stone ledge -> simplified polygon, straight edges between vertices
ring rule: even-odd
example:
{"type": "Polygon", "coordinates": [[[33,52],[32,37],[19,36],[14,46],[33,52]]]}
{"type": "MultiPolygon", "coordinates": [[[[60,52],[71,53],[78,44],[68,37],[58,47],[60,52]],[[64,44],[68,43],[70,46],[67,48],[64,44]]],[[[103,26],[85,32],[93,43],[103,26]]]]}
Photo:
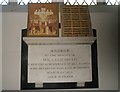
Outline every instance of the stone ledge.
{"type": "Polygon", "coordinates": [[[45,45],[52,44],[90,44],[94,43],[94,41],[98,38],[94,37],[23,37],[23,40],[29,45],[40,45],[45,44],[43,45],[47,44],[45,45]]]}

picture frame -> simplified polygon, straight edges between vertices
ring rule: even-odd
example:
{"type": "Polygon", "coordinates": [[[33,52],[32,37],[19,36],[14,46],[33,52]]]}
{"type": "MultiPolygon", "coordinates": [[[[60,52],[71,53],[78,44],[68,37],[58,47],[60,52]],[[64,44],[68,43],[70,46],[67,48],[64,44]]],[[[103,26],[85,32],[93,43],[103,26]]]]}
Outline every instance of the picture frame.
{"type": "Polygon", "coordinates": [[[59,34],[59,17],[58,13],[59,15],[58,3],[31,3],[29,4],[28,5],[28,19],[27,36],[34,37],[57,37],[59,34]]]}
{"type": "Polygon", "coordinates": [[[61,5],[61,31],[62,37],[88,37],[93,36],[92,29],[91,20],[89,10],[89,6],[87,5],[61,5]]]}

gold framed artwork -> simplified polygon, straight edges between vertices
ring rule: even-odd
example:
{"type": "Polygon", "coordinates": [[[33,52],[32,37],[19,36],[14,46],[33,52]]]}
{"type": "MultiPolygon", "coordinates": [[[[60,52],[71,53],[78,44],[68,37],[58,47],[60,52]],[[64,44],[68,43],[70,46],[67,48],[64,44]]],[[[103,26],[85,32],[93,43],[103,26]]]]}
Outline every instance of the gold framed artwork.
{"type": "Polygon", "coordinates": [[[27,36],[38,37],[36,36],[41,37],[54,37],[58,36],[59,24],[59,16],[58,3],[30,3],[28,6],[28,23],[27,32],[27,36]]]}
{"type": "Polygon", "coordinates": [[[62,5],[61,8],[61,25],[62,33],[62,37],[79,37],[92,36],[92,32],[91,21],[90,16],[89,9],[87,5],[62,5]]]}

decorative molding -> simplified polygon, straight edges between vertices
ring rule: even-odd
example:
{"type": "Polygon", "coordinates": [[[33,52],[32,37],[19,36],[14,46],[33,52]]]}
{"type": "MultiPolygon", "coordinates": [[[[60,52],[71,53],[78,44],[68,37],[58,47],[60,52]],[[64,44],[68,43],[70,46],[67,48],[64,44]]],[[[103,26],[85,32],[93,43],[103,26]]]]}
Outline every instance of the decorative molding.
{"type": "Polygon", "coordinates": [[[96,37],[59,37],[61,38],[57,37],[52,38],[48,37],[44,38],[45,37],[23,37],[23,40],[29,45],[36,45],[45,44],[43,45],[47,44],[45,45],[52,44],[92,44],[96,39],[96,37]]]}

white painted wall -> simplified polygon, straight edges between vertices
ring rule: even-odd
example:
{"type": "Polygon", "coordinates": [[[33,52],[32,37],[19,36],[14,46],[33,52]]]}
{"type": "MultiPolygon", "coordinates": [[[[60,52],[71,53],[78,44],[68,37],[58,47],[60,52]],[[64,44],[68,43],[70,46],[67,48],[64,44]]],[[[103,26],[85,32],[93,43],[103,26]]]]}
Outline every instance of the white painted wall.
{"type": "Polygon", "coordinates": [[[2,6],[0,4],[0,92],[2,89],[2,6]]]}
{"type": "MultiPolygon", "coordinates": [[[[117,31],[118,23],[117,8],[112,8],[112,9],[108,7],[102,8],[106,10],[105,13],[104,10],[99,10],[99,7],[96,7],[96,10],[95,12],[91,12],[91,14],[92,24],[93,28],[97,29],[98,53],[98,59],[99,77],[99,85],[100,87],[96,90],[117,90],[118,88],[118,50],[117,37],[118,29],[117,31]],[[97,11],[98,8],[99,11],[97,11]],[[106,9],[107,9],[109,10],[107,11],[106,9]]],[[[2,87],[3,85],[2,89],[5,90],[19,90],[20,88],[20,78],[21,56],[21,43],[20,39],[21,33],[21,29],[27,28],[27,12],[3,12],[2,17],[3,20],[2,23],[3,30],[2,31],[2,54],[3,55],[2,58],[3,58],[2,63],[3,70],[2,71],[2,87]]]]}
{"type": "Polygon", "coordinates": [[[92,16],[93,28],[96,28],[97,30],[98,51],[98,57],[99,71],[99,75],[100,89],[103,90],[107,89],[110,90],[114,89],[118,89],[118,44],[117,46],[118,42],[117,37],[118,37],[117,26],[118,26],[117,17],[117,13],[113,11],[112,13],[93,13],[92,16]]]}
{"type": "Polygon", "coordinates": [[[18,13],[20,12],[14,13],[10,13],[6,12],[8,13],[3,13],[3,29],[2,33],[3,39],[2,43],[3,49],[2,47],[3,51],[2,53],[3,57],[2,63],[3,69],[2,76],[3,76],[2,80],[3,80],[2,84],[3,86],[3,90],[15,90],[20,89],[20,76],[21,60],[21,29],[22,29],[26,28],[27,14],[25,13],[18,13]]]}

